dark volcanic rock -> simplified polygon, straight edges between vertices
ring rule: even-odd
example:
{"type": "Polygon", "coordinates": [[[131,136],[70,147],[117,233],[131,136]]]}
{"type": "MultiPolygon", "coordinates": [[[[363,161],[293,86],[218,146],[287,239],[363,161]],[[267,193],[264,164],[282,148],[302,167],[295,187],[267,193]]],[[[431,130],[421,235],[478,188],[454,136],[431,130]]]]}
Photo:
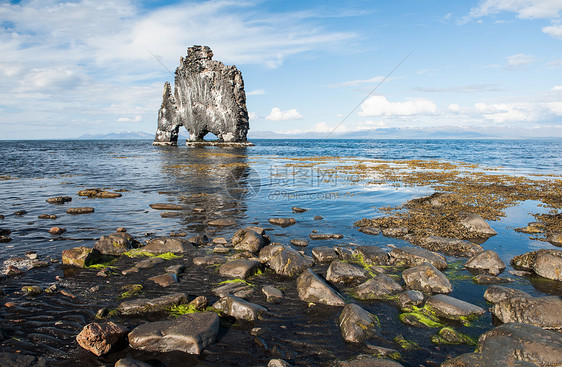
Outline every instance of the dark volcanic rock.
{"type": "Polygon", "coordinates": [[[429,236],[424,238],[418,239],[415,242],[416,245],[431,251],[439,252],[447,255],[461,257],[472,257],[484,251],[480,245],[464,240],[454,239],[436,236],[429,236]]]}
{"type": "Polygon", "coordinates": [[[469,259],[464,265],[466,268],[483,271],[493,275],[496,275],[500,273],[505,269],[505,265],[498,255],[493,250],[487,250],[469,259]]]}
{"type": "Polygon", "coordinates": [[[307,268],[297,279],[297,289],[299,298],[306,302],[318,303],[335,306],[344,306],[345,302],[339,293],[334,290],[315,273],[311,270],[307,268]]]}
{"type": "Polygon", "coordinates": [[[108,322],[104,323],[92,323],[85,326],[76,338],[78,344],[83,348],[99,356],[108,353],[112,348],[123,340],[128,331],[125,327],[116,324],[112,322],[108,322]]]}
{"type": "Polygon", "coordinates": [[[426,262],[430,263],[438,269],[443,270],[447,268],[447,261],[443,256],[434,252],[422,248],[412,247],[405,247],[401,248],[394,248],[389,254],[390,262],[395,265],[400,265],[408,267],[412,267],[426,262]]]}
{"type": "Polygon", "coordinates": [[[402,277],[409,288],[415,290],[434,293],[448,293],[452,292],[452,287],[449,279],[432,265],[428,263],[425,263],[420,265],[407,269],[402,273],[402,277]]]}
{"type": "Polygon", "coordinates": [[[238,297],[229,295],[222,298],[211,307],[227,315],[240,319],[248,321],[253,321],[257,320],[260,316],[268,311],[265,307],[252,303],[238,297]]]}
{"type": "Polygon", "coordinates": [[[226,66],[222,63],[212,59],[213,54],[210,48],[206,46],[195,46],[188,48],[186,57],[180,59],[180,64],[175,73],[175,86],[173,94],[170,84],[166,82],[164,88],[162,105],[158,113],[158,127],[154,141],[154,145],[177,145],[179,126],[184,126],[188,131],[192,141],[202,140],[208,132],[215,134],[220,141],[231,142],[246,142],[246,138],[249,127],[249,123],[243,79],[240,71],[234,66],[226,66]]]}
{"type": "Polygon", "coordinates": [[[343,337],[347,342],[357,343],[361,343],[375,334],[376,330],[380,325],[378,318],[372,314],[355,304],[347,304],[343,309],[341,315],[340,313],[339,322],[340,330],[343,337]]]}
{"type": "Polygon", "coordinates": [[[71,200],[73,199],[69,196],[62,196],[58,197],[54,197],[46,199],[47,202],[51,204],[62,204],[73,201],[71,200]]]}
{"type": "Polygon", "coordinates": [[[562,298],[558,296],[530,297],[508,297],[492,305],[491,311],[499,320],[505,323],[514,322],[519,322],[531,324],[546,329],[562,330],[562,314],[560,311],[562,308],[562,298]]]}
{"type": "Polygon", "coordinates": [[[521,367],[530,367],[534,366],[551,367],[562,365],[562,334],[542,329],[531,325],[520,323],[509,323],[497,327],[480,336],[476,353],[467,353],[455,358],[446,361],[440,366],[445,367],[502,367],[506,366],[521,367]]]}
{"type": "Polygon", "coordinates": [[[374,278],[366,281],[353,289],[352,293],[355,298],[362,300],[370,300],[381,299],[389,296],[396,293],[403,291],[402,286],[385,274],[379,274],[374,278]]]}
{"type": "Polygon", "coordinates": [[[202,312],[183,315],[174,320],[151,322],[138,326],[128,335],[129,343],[132,348],[137,349],[154,352],[162,352],[179,351],[192,354],[200,354],[204,348],[212,343],[216,340],[219,330],[219,318],[217,314],[212,312],[202,312]]]}

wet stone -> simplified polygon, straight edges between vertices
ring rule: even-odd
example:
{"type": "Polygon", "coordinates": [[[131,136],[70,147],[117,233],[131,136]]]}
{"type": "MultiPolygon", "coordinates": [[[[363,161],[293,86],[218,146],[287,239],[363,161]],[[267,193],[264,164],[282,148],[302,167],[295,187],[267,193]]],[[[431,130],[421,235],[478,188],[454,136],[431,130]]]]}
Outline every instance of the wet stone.
{"type": "Polygon", "coordinates": [[[191,253],[195,251],[195,248],[190,242],[183,238],[173,237],[163,237],[154,239],[148,242],[146,246],[142,247],[141,250],[147,252],[157,255],[163,254],[168,252],[177,253],[191,253]]]}
{"type": "Polygon", "coordinates": [[[372,279],[370,279],[363,283],[353,289],[352,293],[355,298],[362,300],[368,300],[383,299],[389,296],[403,291],[402,286],[385,274],[379,274],[372,279]]]}
{"type": "Polygon", "coordinates": [[[552,233],[547,236],[547,241],[551,243],[551,244],[555,246],[562,247],[562,233],[552,233]]]}
{"type": "Polygon", "coordinates": [[[267,367],[291,367],[291,364],[281,359],[271,359],[268,363],[267,367]]]}
{"type": "Polygon", "coordinates": [[[253,260],[240,259],[232,261],[226,263],[219,268],[219,274],[227,277],[244,279],[254,274],[259,268],[261,264],[257,261],[253,260]]]}
{"type": "Polygon", "coordinates": [[[283,292],[273,286],[269,285],[262,287],[262,291],[266,296],[267,302],[272,303],[278,303],[282,300],[283,296],[283,292]]]}
{"type": "Polygon", "coordinates": [[[272,218],[268,220],[271,224],[280,226],[284,228],[295,224],[296,223],[296,219],[294,218],[272,218]]]}
{"type": "Polygon", "coordinates": [[[17,353],[0,352],[0,366],[5,367],[47,367],[47,361],[45,358],[32,355],[28,355],[17,353]]]}
{"type": "Polygon", "coordinates": [[[303,208],[297,207],[293,207],[291,208],[293,212],[298,213],[303,213],[307,211],[308,210],[303,208]]]}
{"type": "Polygon", "coordinates": [[[333,247],[324,246],[320,246],[312,249],[312,254],[314,258],[316,261],[321,263],[328,262],[332,262],[333,260],[337,260],[339,257],[333,247]]]}
{"type": "Polygon", "coordinates": [[[447,261],[443,256],[434,252],[422,248],[412,247],[403,247],[401,248],[395,248],[389,253],[390,263],[397,265],[403,265],[407,267],[411,267],[419,265],[426,262],[430,263],[439,270],[443,270],[447,268],[447,261]]]}
{"type": "Polygon", "coordinates": [[[83,268],[90,265],[100,261],[102,254],[98,250],[82,246],[70,249],[63,250],[62,255],[62,264],[67,265],[83,268]]]}
{"type": "Polygon", "coordinates": [[[178,275],[184,272],[186,268],[186,266],[181,264],[177,265],[172,265],[165,268],[165,271],[168,273],[178,275]]]}
{"type": "Polygon", "coordinates": [[[233,246],[235,250],[242,251],[248,251],[252,253],[257,254],[262,247],[263,247],[265,242],[263,236],[252,230],[247,228],[237,231],[233,236],[231,241],[233,246]]]}
{"type": "Polygon", "coordinates": [[[130,358],[121,358],[123,359],[119,359],[115,364],[114,367],[151,367],[153,366],[149,364],[141,361],[130,358]]]}
{"type": "Polygon", "coordinates": [[[165,310],[180,304],[187,303],[187,296],[182,293],[174,293],[152,299],[148,299],[140,298],[135,300],[125,301],[120,304],[117,309],[121,314],[125,315],[142,314],[140,313],[156,312],[165,310]]]}
{"type": "Polygon", "coordinates": [[[480,307],[464,301],[442,294],[438,294],[430,297],[426,302],[426,306],[439,317],[460,321],[473,319],[485,313],[486,311],[480,307]]]}
{"type": "Polygon", "coordinates": [[[0,243],[7,243],[12,241],[12,238],[8,236],[2,235],[0,235],[0,243]]]}
{"type": "Polygon", "coordinates": [[[94,208],[90,207],[78,207],[76,208],[70,208],[66,210],[66,212],[67,214],[76,215],[84,214],[93,213],[95,212],[94,208]]]}
{"type": "Polygon", "coordinates": [[[476,284],[488,285],[504,283],[508,283],[513,281],[512,279],[503,277],[498,277],[493,275],[487,274],[480,274],[476,276],[473,279],[476,284]]]}
{"type": "Polygon", "coordinates": [[[341,247],[340,248],[339,246],[334,248],[339,258],[343,261],[354,262],[356,261],[356,257],[353,253],[353,251],[347,248],[341,247]]]}
{"type": "Polygon", "coordinates": [[[348,283],[364,281],[368,278],[368,274],[367,270],[351,264],[337,260],[334,260],[330,265],[327,271],[326,279],[331,282],[338,283],[348,283]]]}
{"type": "Polygon", "coordinates": [[[41,287],[37,286],[23,286],[22,289],[21,289],[24,294],[28,296],[35,296],[40,294],[43,293],[43,289],[41,287]]]}
{"type": "Polygon", "coordinates": [[[211,241],[216,245],[225,245],[229,242],[223,237],[216,237],[211,241]]]}
{"type": "Polygon", "coordinates": [[[376,227],[360,227],[359,230],[360,232],[371,235],[379,235],[382,231],[380,228],[376,227]]]}
{"type": "Polygon", "coordinates": [[[25,210],[17,210],[19,211],[15,211],[13,214],[17,216],[22,216],[27,214],[29,213],[25,210]]]}
{"type": "Polygon", "coordinates": [[[187,233],[183,232],[170,232],[169,235],[171,237],[186,237],[187,235],[187,233]]]}
{"type": "Polygon", "coordinates": [[[115,346],[121,342],[125,337],[128,331],[125,327],[119,325],[112,322],[107,322],[105,323],[92,323],[85,326],[76,338],[79,345],[83,348],[99,356],[106,354],[115,346]]]}
{"type": "Polygon", "coordinates": [[[210,242],[210,241],[207,235],[203,234],[198,234],[192,236],[187,239],[188,241],[196,246],[203,246],[210,242]]]}
{"type": "Polygon", "coordinates": [[[427,236],[429,237],[422,238],[415,241],[416,245],[431,251],[439,252],[449,256],[464,257],[472,257],[484,251],[483,250],[482,246],[465,240],[454,239],[437,236],[427,236]]]}
{"type": "Polygon", "coordinates": [[[364,263],[372,265],[387,265],[389,260],[389,255],[385,251],[378,247],[374,246],[358,246],[354,251],[355,255],[360,257],[364,263]]]}
{"type": "MultiPolygon", "coordinates": [[[[384,359],[376,357],[369,355],[360,355],[355,358],[347,361],[339,361],[334,365],[337,367],[402,367],[402,364],[392,360],[388,359],[384,359]]],[[[389,350],[389,352],[384,354],[388,354],[392,355],[392,354],[397,351],[389,350]]],[[[380,352],[376,354],[380,354],[380,352]]],[[[383,348],[388,349],[389,348],[383,348]]]]}
{"type": "Polygon", "coordinates": [[[248,296],[254,293],[254,288],[248,284],[244,282],[234,282],[232,283],[227,283],[220,286],[212,290],[213,294],[214,294],[220,297],[224,297],[228,295],[233,295],[237,297],[243,298],[248,296]]]}
{"type": "Polygon", "coordinates": [[[215,256],[210,256],[194,257],[192,260],[194,265],[200,266],[203,265],[212,265],[225,263],[228,260],[223,256],[213,255],[215,256]]]}
{"type": "MultiPolygon", "coordinates": [[[[281,248],[277,247],[278,251],[274,251],[266,262],[270,268],[280,275],[289,276],[289,277],[298,275],[308,268],[315,264],[311,257],[301,255],[300,253],[289,247],[281,246],[281,248]]],[[[262,252],[260,252],[260,261],[268,256],[262,256],[262,252]]],[[[273,247],[278,245],[269,245],[273,247]]]]}
{"type": "Polygon", "coordinates": [[[123,232],[116,232],[107,236],[101,236],[99,240],[95,243],[94,248],[104,255],[108,255],[119,256],[136,246],[139,243],[129,233],[123,232]]]}
{"type": "Polygon", "coordinates": [[[208,222],[208,225],[212,226],[216,226],[220,227],[222,226],[226,227],[228,226],[232,226],[236,225],[236,221],[232,219],[228,218],[224,218],[226,219],[218,219],[208,222]]]}
{"type": "Polygon", "coordinates": [[[42,219],[49,219],[53,220],[58,218],[57,217],[56,215],[42,214],[37,216],[39,217],[37,218],[42,219]]]}
{"type": "Polygon", "coordinates": [[[527,297],[531,298],[532,296],[527,293],[523,291],[511,288],[500,286],[494,285],[487,288],[484,294],[484,299],[490,303],[494,304],[506,299],[516,297],[527,297]]]}
{"type": "Polygon", "coordinates": [[[213,249],[213,253],[221,254],[225,254],[229,252],[230,252],[230,248],[228,248],[224,246],[220,245],[216,245],[213,249]]]}
{"type": "Polygon", "coordinates": [[[173,284],[178,282],[178,279],[176,274],[172,274],[168,273],[169,274],[166,274],[155,276],[146,279],[149,281],[151,281],[163,287],[168,287],[173,284]]]}
{"type": "Polygon", "coordinates": [[[401,274],[405,282],[407,287],[413,290],[417,290],[429,293],[448,293],[452,292],[452,287],[449,279],[432,265],[428,263],[426,263],[407,269],[401,274]]]}
{"type": "Polygon", "coordinates": [[[485,237],[493,236],[497,234],[497,232],[491,228],[489,224],[479,215],[473,213],[463,212],[458,213],[459,220],[459,224],[463,226],[470,232],[485,237]]]}
{"type": "Polygon", "coordinates": [[[410,309],[414,306],[420,306],[424,300],[424,296],[422,292],[414,290],[410,290],[403,292],[399,295],[398,299],[401,309],[410,309]]]}
{"type": "Polygon", "coordinates": [[[318,215],[316,217],[315,215],[313,219],[316,220],[323,220],[324,218],[322,216],[318,215]]]}
{"type": "Polygon", "coordinates": [[[231,316],[237,319],[240,319],[248,321],[254,321],[258,319],[261,315],[265,314],[268,310],[264,307],[247,301],[238,297],[229,295],[221,298],[212,307],[217,310],[224,314],[231,316]]]}
{"type": "Polygon", "coordinates": [[[339,239],[343,239],[344,236],[341,234],[327,234],[311,233],[308,237],[312,240],[320,240],[339,239]]]}
{"type": "Polygon", "coordinates": [[[378,318],[372,314],[355,304],[346,304],[339,318],[339,325],[342,336],[345,341],[353,343],[360,343],[364,342],[375,334],[376,330],[380,325],[378,318]]]}
{"type": "Polygon", "coordinates": [[[307,247],[309,243],[308,240],[304,239],[293,239],[289,242],[293,245],[299,247],[307,247]]]}
{"type": "Polygon", "coordinates": [[[122,196],[122,194],[116,192],[112,192],[101,189],[91,188],[93,189],[88,189],[82,190],[77,193],[78,196],[85,196],[91,198],[117,198],[122,196]]]}
{"type": "Polygon", "coordinates": [[[306,302],[324,304],[334,306],[344,306],[345,302],[339,293],[333,289],[315,273],[311,270],[307,269],[297,278],[297,289],[299,298],[306,302]]]}
{"type": "Polygon", "coordinates": [[[164,352],[179,351],[191,354],[200,354],[206,346],[210,345],[216,340],[219,330],[219,316],[215,313],[207,312],[182,315],[175,320],[151,322],[141,325],[134,329],[128,336],[130,346],[134,349],[156,352],[164,352]]]}
{"type": "Polygon", "coordinates": [[[562,298],[558,296],[545,296],[541,297],[509,297],[492,305],[491,312],[503,323],[517,322],[526,323],[546,329],[558,330],[562,330],[562,314],[560,311],[562,308],[562,298]]]}
{"type": "Polygon", "coordinates": [[[183,213],[178,211],[179,212],[164,212],[160,213],[160,216],[163,218],[172,218],[179,217],[183,216],[183,213]]]}
{"type": "Polygon", "coordinates": [[[13,232],[9,229],[3,228],[0,228],[0,235],[7,236],[11,234],[13,232]]]}
{"type": "Polygon", "coordinates": [[[155,203],[149,205],[152,209],[159,210],[169,210],[180,211],[185,209],[185,207],[180,205],[169,203],[155,203]]]}
{"type": "Polygon", "coordinates": [[[150,258],[143,260],[142,260],[135,264],[134,268],[135,267],[139,269],[145,269],[150,268],[158,264],[165,262],[165,260],[161,258],[157,257],[152,257],[154,258],[150,258]]]}
{"type": "Polygon", "coordinates": [[[385,237],[398,238],[402,237],[408,234],[409,231],[407,227],[393,227],[389,228],[383,228],[382,233],[385,237]]]}
{"type": "Polygon", "coordinates": [[[492,275],[497,275],[505,269],[505,265],[496,252],[491,250],[487,250],[469,259],[464,265],[467,268],[486,272],[492,275]]]}
{"type": "Polygon", "coordinates": [[[46,199],[46,203],[47,202],[51,204],[62,204],[73,201],[71,200],[73,199],[69,196],[61,196],[57,197],[54,197],[46,199]]]}

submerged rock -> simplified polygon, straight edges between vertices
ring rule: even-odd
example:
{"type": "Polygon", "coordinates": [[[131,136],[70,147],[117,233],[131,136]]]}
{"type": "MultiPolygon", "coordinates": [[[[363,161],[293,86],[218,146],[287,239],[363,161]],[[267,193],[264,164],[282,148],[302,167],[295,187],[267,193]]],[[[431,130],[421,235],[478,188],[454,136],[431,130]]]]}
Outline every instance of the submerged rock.
{"type": "Polygon", "coordinates": [[[430,293],[448,293],[452,292],[452,287],[448,278],[441,272],[429,263],[423,263],[423,264],[407,269],[402,273],[402,277],[406,283],[407,287],[413,290],[417,290],[430,293]]]}
{"type": "Polygon", "coordinates": [[[317,303],[335,306],[344,306],[345,302],[339,293],[334,290],[315,273],[311,270],[307,268],[297,279],[297,291],[300,299],[306,302],[313,303],[317,303]]]}
{"type": "Polygon", "coordinates": [[[342,239],[344,236],[341,234],[325,234],[315,233],[311,233],[310,235],[309,233],[309,238],[313,240],[321,240],[338,239],[342,239]]]}
{"type": "Polygon", "coordinates": [[[128,332],[128,329],[112,322],[107,322],[105,323],[92,323],[85,326],[76,338],[77,343],[83,348],[90,351],[96,355],[100,356],[108,353],[111,349],[122,341],[128,332]]]}
{"type": "Polygon", "coordinates": [[[73,199],[69,196],[61,196],[57,197],[54,197],[46,199],[47,202],[51,204],[62,204],[73,201],[71,200],[73,199]]]}
{"type": "Polygon", "coordinates": [[[484,251],[480,245],[464,240],[454,239],[437,236],[428,236],[414,241],[416,245],[431,251],[439,252],[447,255],[459,257],[472,257],[484,251]]]}
{"type": "Polygon", "coordinates": [[[375,334],[377,327],[381,327],[377,317],[355,304],[346,304],[339,318],[339,325],[341,333],[345,341],[355,343],[361,343],[375,334]]]}
{"type": "Polygon", "coordinates": [[[90,207],[78,207],[76,208],[70,208],[66,210],[66,213],[69,214],[76,215],[83,214],[94,213],[95,212],[94,208],[90,207]]]}
{"type": "Polygon", "coordinates": [[[240,319],[248,321],[253,321],[257,320],[260,316],[268,311],[265,307],[249,302],[243,299],[239,298],[235,296],[228,295],[228,296],[223,297],[212,306],[215,309],[225,314],[233,317],[237,319],[240,319]]]}
{"type": "Polygon", "coordinates": [[[490,274],[495,275],[499,274],[505,269],[505,265],[496,252],[491,250],[487,250],[469,259],[464,265],[467,268],[471,269],[484,271],[490,274]]]}
{"type": "Polygon", "coordinates": [[[521,323],[509,323],[497,327],[481,335],[475,353],[467,353],[455,358],[446,361],[440,366],[445,367],[502,367],[506,366],[525,367],[539,366],[544,367],[553,367],[562,365],[562,334],[542,329],[538,327],[521,323]]]}
{"type": "Polygon", "coordinates": [[[162,105],[158,113],[158,127],[154,141],[154,145],[177,145],[179,127],[183,126],[188,130],[191,141],[201,140],[210,132],[217,136],[219,141],[230,142],[246,142],[249,123],[244,86],[241,72],[234,66],[226,66],[222,63],[212,59],[213,53],[208,46],[194,46],[188,48],[186,57],[180,59],[180,64],[175,73],[175,86],[173,94],[170,84],[166,81],[164,88],[162,105]]]}
{"type": "Polygon", "coordinates": [[[164,352],[179,351],[191,354],[200,354],[205,347],[211,344],[216,340],[219,330],[219,318],[217,314],[212,312],[202,312],[183,315],[174,320],[151,322],[136,327],[128,336],[130,346],[134,349],[138,349],[153,352],[164,352]]]}

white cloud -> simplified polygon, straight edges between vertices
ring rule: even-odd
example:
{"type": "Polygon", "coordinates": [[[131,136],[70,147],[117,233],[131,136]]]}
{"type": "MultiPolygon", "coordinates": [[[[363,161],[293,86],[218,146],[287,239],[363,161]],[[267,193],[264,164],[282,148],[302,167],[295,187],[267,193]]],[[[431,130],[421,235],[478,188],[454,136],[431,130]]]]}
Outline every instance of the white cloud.
{"type": "Polygon", "coordinates": [[[436,114],[437,108],[434,102],[428,99],[423,99],[421,98],[409,100],[405,102],[390,102],[383,96],[372,96],[362,103],[359,115],[364,116],[408,116],[422,114],[436,114]]]}
{"type": "Polygon", "coordinates": [[[470,16],[475,18],[498,13],[505,11],[517,13],[517,17],[523,19],[552,18],[556,18],[562,10],[562,2],[558,0],[484,0],[476,7],[471,10],[470,16]]]}
{"type": "Polygon", "coordinates": [[[551,90],[554,91],[562,91],[562,86],[557,85],[557,86],[552,87],[551,90]]]}
{"type": "Polygon", "coordinates": [[[518,103],[496,103],[492,104],[480,103],[476,103],[474,107],[476,112],[481,114],[484,118],[498,123],[511,122],[540,122],[555,117],[562,116],[562,102],[520,102],[518,103]]]}
{"type": "Polygon", "coordinates": [[[138,115],[137,115],[132,118],[128,117],[124,117],[118,118],[117,122],[138,122],[142,121],[142,116],[138,115]]]}
{"type": "Polygon", "coordinates": [[[277,107],[273,107],[269,115],[265,117],[267,120],[276,121],[294,120],[301,119],[302,115],[295,109],[290,109],[286,111],[281,111],[281,109],[277,107]]]}
{"type": "MultiPolygon", "coordinates": [[[[378,83],[382,82],[385,78],[384,76],[377,76],[372,78],[360,80],[355,80],[338,83],[333,84],[329,84],[328,87],[334,87],[332,88],[343,87],[352,87],[361,85],[366,84],[371,84],[378,83]]],[[[394,79],[392,78],[388,78],[386,81],[394,79]]]]}
{"type": "Polygon", "coordinates": [[[249,92],[246,93],[247,96],[258,95],[262,95],[266,94],[265,90],[263,89],[256,89],[258,90],[253,90],[249,92]]]}
{"type": "Polygon", "coordinates": [[[515,68],[527,65],[534,63],[539,60],[533,55],[531,55],[520,53],[518,54],[517,54],[506,57],[507,63],[507,67],[510,68],[515,68]]]}
{"type": "Polygon", "coordinates": [[[457,104],[450,104],[448,108],[450,110],[448,111],[455,112],[460,112],[460,106],[457,104]]]}
{"type": "Polygon", "coordinates": [[[249,112],[248,114],[250,122],[252,120],[254,120],[258,118],[258,117],[257,113],[253,112],[249,112]]]}
{"type": "Polygon", "coordinates": [[[558,24],[560,25],[555,25],[544,27],[542,29],[543,32],[555,38],[559,38],[562,39],[562,24],[558,24]]]}

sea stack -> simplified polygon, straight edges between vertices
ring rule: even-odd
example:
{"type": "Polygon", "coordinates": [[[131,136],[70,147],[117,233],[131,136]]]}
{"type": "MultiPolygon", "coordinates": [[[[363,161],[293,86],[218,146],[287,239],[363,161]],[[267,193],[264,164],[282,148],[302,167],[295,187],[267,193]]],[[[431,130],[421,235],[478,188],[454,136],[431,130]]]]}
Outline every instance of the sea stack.
{"type": "Polygon", "coordinates": [[[187,145],[212,145],[243,146],[254,145],[246,141],[249,128],[249,119],[246,104],[246,98],[242,73],[234,66],[226,66],[221,61],[212,60],[213,54],[209,46],[195,46],[188,48],[186,57],[180,57],[180,65],[175,72],[175,86],[173,92],[169,83],[165,82],[162,104],[158,114],[158,127],[153,145],[177,145],[179,127],[184,126],[188,131],[190,136],[187,145]],[[219,137],[217,142],[207,142],[202,139],[210,132],[219,137]]]}

